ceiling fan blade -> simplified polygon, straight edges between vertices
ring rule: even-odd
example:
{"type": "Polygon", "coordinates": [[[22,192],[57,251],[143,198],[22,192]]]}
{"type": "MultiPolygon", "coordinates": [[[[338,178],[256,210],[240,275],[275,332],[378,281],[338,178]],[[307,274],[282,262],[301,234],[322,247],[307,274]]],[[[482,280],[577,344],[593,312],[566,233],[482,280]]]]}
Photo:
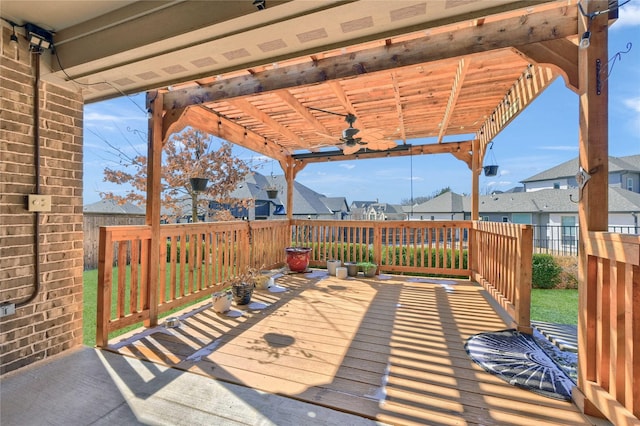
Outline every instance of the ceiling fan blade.
{"type": "Polygon", "coordinates": [[[390,140],[379,139],[377,140],[370,140],[368,146],[369,149],[376,150],[385,150],[393,148],[397,146],[397,142],[390,140]]]}
{"type": "Polygon", "coordinates": [[[344,155],[348,155],[353,154],[360,150],[360,146],[356,144],[356,145],[351,146],[343,145],[342,147],[343,153],[344,155]]]}

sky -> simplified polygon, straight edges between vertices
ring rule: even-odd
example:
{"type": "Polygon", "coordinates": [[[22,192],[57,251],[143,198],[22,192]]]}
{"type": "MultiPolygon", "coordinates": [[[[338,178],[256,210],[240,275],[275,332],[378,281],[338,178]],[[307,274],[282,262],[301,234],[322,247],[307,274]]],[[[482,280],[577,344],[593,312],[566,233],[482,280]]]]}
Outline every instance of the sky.
{"type": "MultiPolygon", "coordinates": [[[[449,154],[416,156],[310,164],[297,175],[296,180],[314,190],[329,197],[346,196],[347,202],[371,200],[395,204],[418,197],[431,195],[445,187],[450,187],[456,193],[467,194],[471,192],[471,173],[466,164],[449,154]]],[[[484,194],[496,190],[506,190],[519,185],[521,181],[551,167],[576,157],[578,153],[578,95],[566,88],[562,79],[558,78],[527,108],[494,139],[493,148],[485,155],[485,165],[492,159],[499,165],[499,174],[494,177],[480,176],[480,192],[484,194]]],[[[104,167],[118,168],[119,160],[107,143],[118,147],[127,154],[138,153],[146,154],[147,115],[144,109],[145,95],[141,94],[85,105],[84,114],[84,205],[100,201],[100,192],[109,191],[124,195],[129,187],[103,182],[104,167]]],[[[609,153],[613,156],[624,156],[640,154],[640,0],[633,0],[620,8],[618,21],[609,29],[609,153]],[[615,54],[629,50],[629,42],[633,45],[628,53],[615,54]]],[[[255,169],[265,175],[284,174],[277,162],[267,161],[259,154],[236,146],[233,151],[236,156],[260,165],[255,169]]],[[[416,144],[426,143],[417,139],[406,142],[416,144]]]]}

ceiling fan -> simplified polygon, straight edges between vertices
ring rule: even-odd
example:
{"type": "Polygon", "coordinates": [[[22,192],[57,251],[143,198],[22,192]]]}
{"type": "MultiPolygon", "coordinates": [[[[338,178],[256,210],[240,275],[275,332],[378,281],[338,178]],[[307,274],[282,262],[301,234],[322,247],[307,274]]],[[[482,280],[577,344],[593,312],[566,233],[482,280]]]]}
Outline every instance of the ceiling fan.
{"type": "Polygon", "coordinates": [[[360,150],[360,145],[367,145],[367,149],[378,150],[386,150],[394,147],[397,145],[394,141],[386,139],[381,129],[368,129],[361,131],[353,126],[357,118],[353,113],[343,114],[311,107],[309,109],[344,117],[349,126],[342,131],[342,137],[338,137],[322,134],[331,138],[340,140],[342,144],[340,147],[345,155],[352,154],[360,150]]]}

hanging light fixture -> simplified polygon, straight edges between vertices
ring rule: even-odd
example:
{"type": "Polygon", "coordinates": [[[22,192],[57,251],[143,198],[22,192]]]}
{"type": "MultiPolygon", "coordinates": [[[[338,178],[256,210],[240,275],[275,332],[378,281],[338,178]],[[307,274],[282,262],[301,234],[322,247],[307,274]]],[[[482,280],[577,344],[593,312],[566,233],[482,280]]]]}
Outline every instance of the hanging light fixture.
{"type": "Polygon", "coordinates": [[[15,49],[17,49],[18,45],[18,39],[15,30],[15,24],[12,23],[12,34],[10,37],[10,45],[15,49]]]}

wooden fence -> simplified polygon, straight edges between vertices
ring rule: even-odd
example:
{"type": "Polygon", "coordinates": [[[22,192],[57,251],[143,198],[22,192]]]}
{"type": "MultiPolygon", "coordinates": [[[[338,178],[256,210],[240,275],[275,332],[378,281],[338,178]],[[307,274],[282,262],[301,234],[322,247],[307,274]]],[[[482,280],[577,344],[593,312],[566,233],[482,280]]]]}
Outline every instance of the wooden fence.
{"type": "Polygon", "coordinates": [[[283,248],[290,238],[288,221],[253,222],[234,221],[226,222],[165,225],[161,226],[160,265],[150,265],[159,269],[158,300],[153,302],[148,300],[147,278],[151,231],[149,226],[105,227],[100,228],[100,259],[98,267],[97,345],[104,346],[107,342],[109,333],[148,319],[150,303],[157,303],[159,314],[207,296],[223,287],[227,280],[252,266],[259,268],[282,264],[284,257],[283,248]],[[250,245],[252,239],[256,242],[250,245]]]}
{"type": "Polygon", "coordinates": [[[96,269],[98,266],[99,244],[100,228],[106,226],[132,226],[145,224],[145,215],[122,214],[108,213],[110,214],[85,212],[83,215],[83,228],[84,270],[96,269]]]}
{"type": "Polygon", "coordinates": [[[150,317],[150,306],[160,314],[200,299],[219,289],[232,277],[250,267],[271,268],[284,265],[286,246],[303,246],[312,247],[310,266],[325,267],[328,259],[338,259],[348,262],[374,261],[382,272],[477,277],[490,292],[513,315],[519,328],[527,330],[529,326],[528,309],[531,280],[531,240],[526,233],[527,226],[508,224],[487,224],[464,221],[337,221],[284,220],[280,221],[244,221],[167,225],[160,226],[160,261],[158,265],[149,265],[151,229],[147,226],[101,227],[100,244],[97,345],[107,345],[109,333],[144,320],[158,320],[150,317]],[[158,284],[152,293],[146,286],[149,267],[158,268],[158,284]],[[157,294],[157,300],[148,300],[151,293],[157,294]]]}
{"type": "Polygon", "coordinates": [[[579,343],[580,365],[579,385],[580,392],[574,391],[574,398],[578,394],[578,404],[589,414],[591,403],[615,425],[637,425],[640,417],[640,237],[636,235],[626,235],[603,232],[589,232],[585,246],[587,267],[587,282],[580,295],[580,325],[582,329],[578,336],[585,336],[579,343]]]}
{"type": "Polygon", "coordinates": [[[294,245],[312,247],[310,266],[326,266],[326,260],[337,259],[346,262],[373,262],[378,265],[379,271],[397,273],[442,274],[470,277],[470,271],[466,261],[467,251],[467,243],[471,222],[465,221],[345,221],[293,220],[292,225],[292,240],[294,245]]]}

